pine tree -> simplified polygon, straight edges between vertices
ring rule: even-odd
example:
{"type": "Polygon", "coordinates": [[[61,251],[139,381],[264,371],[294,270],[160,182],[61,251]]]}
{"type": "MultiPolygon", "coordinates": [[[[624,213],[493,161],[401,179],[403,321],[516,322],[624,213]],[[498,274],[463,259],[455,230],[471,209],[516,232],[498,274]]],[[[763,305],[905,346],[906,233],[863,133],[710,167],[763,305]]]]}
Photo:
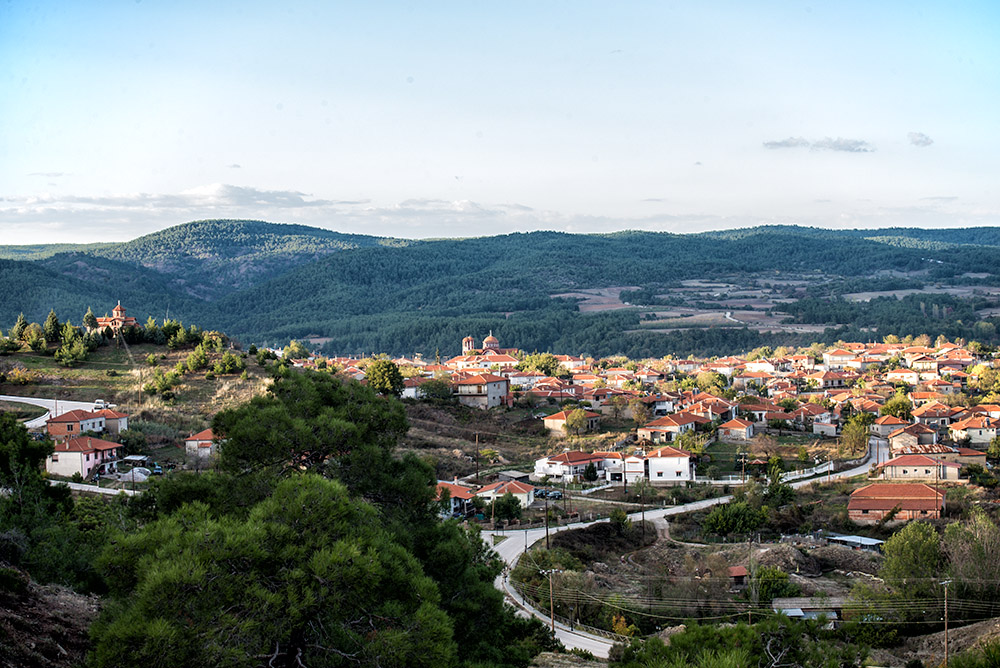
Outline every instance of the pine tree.
{"type": "Polygon", "coordinates": [[[23,312],[19,316],[14,326],[10,332],[10,338],[24,341],[23,340],[24,333],[28,325],[23,312]]]}
{"type": "Polygon", "coordinates": [[[59,341],[61,337],[61,325],[53,308],[48,315],[44,323],[43,328],[45,339],[48,343],[54,343],[59,341]]]}
{"type": "Polygon", "coordinates": [[[83,319],[83,325],[90,331],[96,330],[99,327],[98,322],[90,307],[88,309],[83,319]]]}

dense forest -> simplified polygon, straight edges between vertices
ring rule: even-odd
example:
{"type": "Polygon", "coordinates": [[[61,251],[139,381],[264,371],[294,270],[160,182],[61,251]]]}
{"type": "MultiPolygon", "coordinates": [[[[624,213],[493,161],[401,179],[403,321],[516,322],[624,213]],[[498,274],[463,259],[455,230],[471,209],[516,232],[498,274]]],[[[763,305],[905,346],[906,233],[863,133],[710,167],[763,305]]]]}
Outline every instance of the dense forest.
{"type": "Polygon", "coordinates": [[[819,340],[885,332],[994,340],[997,323],[976,313],[993,305],[987,298],[969,299],[945,295],[851,302],[838,298],[853,291],[916,289],[944,280],[950,285],[996,285],[995,267],[1000,265],[1000,229],[940,230],[899,229],[835,231],[789,226],[773,226],[687,235],[631,231],[590,235],[538,232],[479,238],[414,241],[345,234],[297,225],[227,220],[187,223],[117,245],[0,247],[0,270],[0,327],[9,327],[21,312],[30,320],[41,320],[53,307],[62,318],[77,321],[90,306],[99,316],[120,300],[137,319],[175,317],[228,332],[247,343],[280,344],[309,335],[333,339],[324,346],[327,353],[454,354],[462,337],[493,330],[504,342],[528,350],[552,350],[599,355],[717,354],[756,346],[800,343],[793,333],[763,334],[749,328],[723,327],[663,332],[644,330],[640,309],[581,314],[576,299],[553,295],[585,289],[624,287],[622,301],[647,306],[681,304],[678,288],[684,280],[725,280],[750,284],[785,280],[787,321],[831,327],[819,340]]]}

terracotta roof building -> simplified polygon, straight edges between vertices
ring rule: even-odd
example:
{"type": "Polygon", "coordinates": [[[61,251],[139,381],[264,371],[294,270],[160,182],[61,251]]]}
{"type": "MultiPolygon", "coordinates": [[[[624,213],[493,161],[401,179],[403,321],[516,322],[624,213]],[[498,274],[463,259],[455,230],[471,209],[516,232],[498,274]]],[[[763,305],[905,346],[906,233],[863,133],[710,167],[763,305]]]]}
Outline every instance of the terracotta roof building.
{"type": "Polygon", "coordinates": [[[915,519],[935,519],[940,518],[944,503],[944,493],[926,484],[916,483],[874,483],[855,490],[851,495],[848,505],[848,513],[851,520],[864,524],[875,524],[891,513],[895,513],[892,521],[907,521],[915,519]]]}

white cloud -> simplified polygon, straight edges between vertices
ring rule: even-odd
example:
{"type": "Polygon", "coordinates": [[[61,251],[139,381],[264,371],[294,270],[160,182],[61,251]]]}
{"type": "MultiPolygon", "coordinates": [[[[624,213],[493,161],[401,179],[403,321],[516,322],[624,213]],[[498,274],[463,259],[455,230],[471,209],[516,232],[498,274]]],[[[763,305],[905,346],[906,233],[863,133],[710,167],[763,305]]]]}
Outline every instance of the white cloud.
{"type": "Polygon", "coordinates": [[[910,132],[907,136],[910,143],[911,144],[918,147],[924,147],[929,146],[934,143],[933,139],[924,133],[916,132],[910,132]]]}
{"type": "Polygon", "coordinates": [[[868,153],[876,151],[874,145],[864,140],[856,139],[848,139],[839,137],[835,139],[828,137],[814,141],[810,141],[802,137],[790,137],[784,140],[768,141],[763,143],[764,147],[768,149],[800,148],[807,147],[815,151],[825,150],[856,153],[868,153]]]}

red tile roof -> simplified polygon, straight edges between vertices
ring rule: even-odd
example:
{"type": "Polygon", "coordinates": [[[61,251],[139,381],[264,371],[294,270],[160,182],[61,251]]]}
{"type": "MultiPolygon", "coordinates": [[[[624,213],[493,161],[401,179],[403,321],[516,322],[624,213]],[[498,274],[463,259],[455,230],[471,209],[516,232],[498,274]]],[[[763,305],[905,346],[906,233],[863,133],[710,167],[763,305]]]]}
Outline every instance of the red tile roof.
{"type": "Polygon", "coordinates": [[[46,423],[74,423],[99,417],[99,414],[80,409],[75,409],[59,415],[59,416],[49,419],[46,423]]]}
{"type": "Polygon", "coordinates": [[[186,441],[212,441],[215,437],[211,429],[207,429],[187,437],[186,441]]]}
{"type": "Polygon", "coordinates": [[[102,450],[109,450],[121,447],[121,444],[110,442],[95,438],[87,437],[80,437],[68,440],[63,443],[54,445],[54,452],[82,452],[84,453],[102,450]]]}
{"type": "Polygon", "coordinates": [[[848,503],[848,510],[890,510],[898,505],[901,510],[938,510],[943,506],[944,494],[925,484],[907,483],[874,483],[858,489],[853,492],[848,503]]]}

